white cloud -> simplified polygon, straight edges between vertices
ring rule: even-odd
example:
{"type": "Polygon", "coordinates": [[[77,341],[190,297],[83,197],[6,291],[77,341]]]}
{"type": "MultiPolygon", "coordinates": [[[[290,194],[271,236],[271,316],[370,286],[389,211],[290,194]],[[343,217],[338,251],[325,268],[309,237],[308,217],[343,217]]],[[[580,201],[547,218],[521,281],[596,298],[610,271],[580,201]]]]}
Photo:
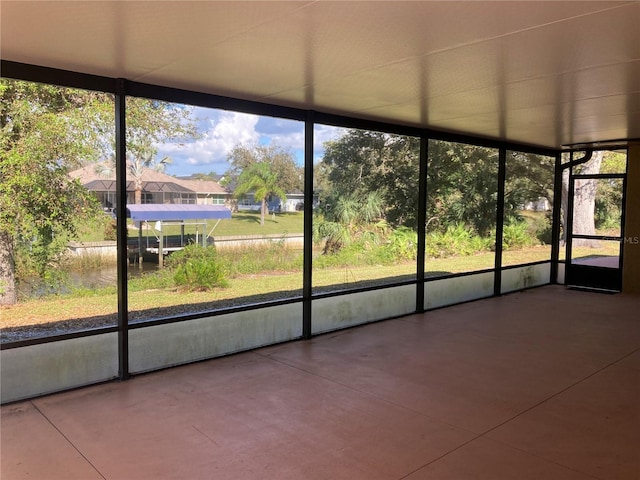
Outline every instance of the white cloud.
{"type": "Polygon", "coordinates": [[[337,139],[346,133],[347,129],[340,127],[338,127],[320,124],[316,124],[314,127],[314,151],[325,151],[323,146],[324,142],[337,139]]]}
{"type": "MultiPolygon", "coordinates": [[[[169,156],[173,163],[167,168],[167,173],[178,175],[186,175],[197,172],[206,173],[212,172],[223,173],[230,167],[227,159],[230,152],[237,145],[271,144],[292,152],[300,162],[304,155],[304,124],[297,121],[196,107],[192,110],[202,137],[192,141],[180,144],[169,143],[159,146],[159,156],[169,156]]],[[[324,125],[316,125],[314,132],[314,156],[316,161],[324,154],[323,145],[325,141],[337,138],[344,133],[345,129],[324,125]]]]}
{"type": "MultiPolygon", "coordinates": [[[[241,144],[256,144],[260,136],[256,129],[259,117],[254,115],[232,112],[223,112],[204,109],[196,109],[195,114],[199,119],[202,136],[192,142],[188,142],[181,145],[175,144],[165,144],[160,147],[161,154],[167,155],[173,159],[172,173],[183,173],[179,167],[183,164],[194,166],[210,166],[203,171],[209,171],[213,165],[221,167],[223,172],[226,168],[228,155],[235,146],[241,144]]],[[[190,168],[189,173],[196,170],[190,168]]]]}

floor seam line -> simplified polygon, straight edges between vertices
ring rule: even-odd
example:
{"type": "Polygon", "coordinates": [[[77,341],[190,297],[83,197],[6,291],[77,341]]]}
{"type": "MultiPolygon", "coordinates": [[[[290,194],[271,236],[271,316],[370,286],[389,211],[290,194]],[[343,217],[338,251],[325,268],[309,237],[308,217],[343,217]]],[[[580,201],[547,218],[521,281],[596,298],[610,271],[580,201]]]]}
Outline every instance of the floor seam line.
{"type": "MultiPolygon", "coordinates": [[[[486,436],[497,429],[553,399],[572,388],[578,385],[640,351],[639,347],[605,365],[546,398],[527,408],[519,412],[511,417],[468,440],[399,478],[401,480],[434,463],[479,439],[486,436]]],[[[354,388],[354,387],[286,362],[268,355],[260,353],[258,355],[285,366],[325,380],[353,391],[359,393],[366,395],[407,411],[429,418],[462,431],[473,432],[464,428],[455,425],[395,403],[369,392],[354,388]]],[[[514,446],[487,437],[488,440],[499,443],[527,454],[544,461],[592,478],[595,480],[603,480],[599,477],[596,477],[590,474],[576,470],[570,467],[520,449],[514,446]]]]}
{"type": "MultiPolygon", "coordinates": [[[[568,386],[534,405],[527,408],[508,419],[494,426],[482,433],[453,449],[443,454],[437,458],[410,472],[399,479],[401,480],[426,467],[438,461],[463,447],[480,438],[484,437],[493,431],[503,426],[524,414],[527,413],[572,388],[589,379],[608,368],[620,362],[626,358],[640,351],[640,347],[613,361],[592,373],[568,386]]],[[[539,457],[531,453],[510,445],[503,442],[497,442],[546,461],[552,463],[559,465],[570,470],[575,471],[571,468],[566,466],[549,460],[543,457],[539,457]]],[[[602,480],[598,478],[580,471],[575,472],[590,476],[597,480],[602,480]]],[[[487,437],[488,440],[495,441],[493,438],[487,437]]]]}
{"type": "Polygon", "coordinates": [[[106,478],[100,471],[80,450],[52,421],[34,402],[31,402],[36,411],[60,434],[79,455],[91,466],[102,479],[106,480],[106,478]]]}
{"type": "Polygon", "coordinates": [[[558,462],[539,455],[521,448],[499,440],[487,437],[487,440],[500,444],[513,449],[549,463],[560,466],[564,468],[585,476],[591,477],[595,480],[607,480],[602,477],[596,476],[592,474],[573,468],[558,462]]]}
{"type": "Polygon", "coordinates": [[[365,395],[387,404],[411,413],[436,421],[440,423],[464,432],[468,432],[477,436],[477,433],[462,427],[450,423],[438,418],[428,415],[424,413],[396,403],[370,392],[355,388],[351,385],[340,382],[314,372],[312,372],[298,366],[292,365],[281,360],[264,355],[264,357],[284,366],[303,372],[331,383],[342,387],[354,392],[365,395]]]}

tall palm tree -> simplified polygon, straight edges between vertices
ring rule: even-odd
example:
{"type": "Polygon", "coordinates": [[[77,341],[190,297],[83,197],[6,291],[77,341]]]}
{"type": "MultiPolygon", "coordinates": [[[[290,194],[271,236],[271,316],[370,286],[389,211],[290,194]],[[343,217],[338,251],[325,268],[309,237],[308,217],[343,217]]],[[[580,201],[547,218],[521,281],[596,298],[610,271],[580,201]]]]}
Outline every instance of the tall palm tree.
{"type": "Polygon", "coordinates": [[[264,226],[264,219],[267,212],[267,200],[268,196],[273,194],[283,200],[286,200],[286,192],[278,185],[278,177],[272,170],[271,165],[267,162],[262,161],[250,165],[244,169],[238,178],[238,183],[234,193],[235,198],[240,198],[250,193],[252,193],[255,200],[261,202],[261,217],[260,224],[264,226]]]}

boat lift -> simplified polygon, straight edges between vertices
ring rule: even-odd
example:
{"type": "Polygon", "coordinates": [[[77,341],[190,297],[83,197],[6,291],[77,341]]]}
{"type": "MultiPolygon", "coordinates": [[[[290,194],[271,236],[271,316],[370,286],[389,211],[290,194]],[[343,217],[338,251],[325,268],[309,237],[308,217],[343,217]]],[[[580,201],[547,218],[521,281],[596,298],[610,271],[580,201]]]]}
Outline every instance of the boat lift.
{"type": "Polygon", "coordinates": [[[162,268],[164,255],[172,251],[181,250],[184,246],[184,225],[196,225],[196,243],[199,243],[199,231],[198,226],[202,225],[202,245],[206,246],[207,239],[211,234],[221,219],[231,219],[231,210],[223,205],[166,204],[132,204],[127,206],[127,216],[139,225],[138,246],[139,255],[142,251],[142,223],[148,224],[153,221],[157,231],[158,247],[151,247],[146,249],[149,253],[158,253],[158,266],[162,268]],[[164,233],[162,228],[166,225],[181,225],[181,247],[168,247],[164,245],[164,233]],[[218,220],[209,233],[206,232],[207,219],[214,219],[218,220]],[[194,220],[192,223],[187,220],[194,220]]]}

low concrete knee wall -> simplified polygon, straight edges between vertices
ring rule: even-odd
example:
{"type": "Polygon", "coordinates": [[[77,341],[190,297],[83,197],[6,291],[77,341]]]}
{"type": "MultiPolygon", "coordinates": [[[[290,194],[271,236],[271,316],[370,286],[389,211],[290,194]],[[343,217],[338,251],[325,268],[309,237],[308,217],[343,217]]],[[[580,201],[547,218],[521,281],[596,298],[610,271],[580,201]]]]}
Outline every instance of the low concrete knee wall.
{"type": "Polygon", "coordinates": [[[108,333],[4,350],[0,351],[1,403],[15,401],[114,379],[118,377],[118,362],[117,333],[108,333]]]}
{"type": "Polygon", "coordinates": [[[129,330],[129,351],[130,371],[135,374],[220,356],[300,338],[302,334],[302,303],[294,303],[284,305],[269,307],[158,325],[153,325],[129,330]]]}
{"type": "Polygon", "coordinates": [[[407,285],[363,292],[359,292],[319,299],[315,299],[312,304],[312,332],[316,334],[380,320],[414,313],[416,308],[416,285],[407,285]]]}
{"type": "Polygon", "coordinates": [[[506,293],[542,285],[550,283],[550,274],[551,264],[550,263],[531,265],[514,268],[504,269],[501,274],[501,293],[506,293]]]}
{"type": "Polygon", "coordinates": [[[441,279],[430,281],[425,283],[425,309],[431,309],[455,304],[477,299],[485,298],[493,295],[494,291],[494,272],[481,273],[441,279]]]}

